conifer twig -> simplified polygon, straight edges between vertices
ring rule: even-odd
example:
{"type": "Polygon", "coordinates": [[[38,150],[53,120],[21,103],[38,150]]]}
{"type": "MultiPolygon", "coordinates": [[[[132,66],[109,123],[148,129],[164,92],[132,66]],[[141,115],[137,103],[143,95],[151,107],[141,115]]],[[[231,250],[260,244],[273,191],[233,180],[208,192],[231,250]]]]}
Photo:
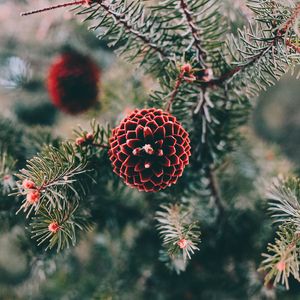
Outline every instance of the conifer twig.
{"type": "Polygon", "coordinates": [[[193,74],[193,69],[191,65],[189,64],[185,64],[180,68],[180,72],[176,80],[173,90],[170,95],[170,99],[168,103],[167,104],[166,111],[168,111],[169,112],[174,101],[178,93],[179,89],[181,85],[184,80],[187,82],[192,82],[196,80],[196,78],[193,74]],[[187,76],[184,75],[189,75],[187,76]]]}
{"type": "Polygon", "coordinates": [[[178,92],[181,85],[183,81],[184,77],[184,75],[185,71],[181,71],[176,81],[173,91],[171,93],[170,99],[167,104],[166,109],[167,112],[169,112],[178,92]]]}
{"type": "Polygon", "coordinates": [[[166,58],[168,57],[168,53],[167,53],[161,48],[157,45],[152,42],[149,38],[140,32],[134,29],[132,25],[127,22],[122,16],[122,15],[116,13],[112,10],[108,4],[101,0],[93,0],[93,2],[98,4],[100,6],[105,10],[107,14],[111,15],[117,23],[121,24],[126,30],[134,35],[139,39],[145,44],[156,52],[162,57],[160,58],[166,58]]]}
{"type": "Polygon", "coordinates": [[[191,255],[196,251],[200,249],[197,246],[200,241],[200,234],[199,227],[197,222],[193,222],[191,218],[192,213],[188,210],[184,206],[175,204],[176,205],[163,205],[159,206],[163,209],[156,212],[156,219],[158,222],[157,228],[163,240],[163,244],[167,251],[170,256],[178,255],[178,251],[182,250],[183,258],[186,262],[187,258],[191,259],[191,255]]]}
{"type": "Polygon", "coordinates": [[[194,46],[197,52],[197,58],[198,62],[202,65],[202,67],[206,68],[206,64],[204,60],[206,56],[206,52],[203,48],[202,50],[201,42],[197,28],[197,27],[193,20],[193,16],[188,7],[188,5],[185,0],[179,0],[180,4],[180,8],[181,8],[189,28],[193,40],[192,42],[192,46],[194,46]]]}
{"type": "Polygon", "coordinates": [[[289,288],[289,277],[292,275],[296,280],[300,281],[299,266],[299,257],[300,249],[299,245],[300,237],[299,231],[300,217],[299,210],[300,180],[297,178],[292,177],[284,179],[280,178],[275,180],[272,187],[269,191],[267,195],[269,199],[269,211],[271,212],[274,223],[281,223],[277,231],[277,237],[273,244],[269,243],[267,249],[267,253],[261,254],[265,258],[262,262],[259,271],[267,272],[265,279],[265,285],[272,281],[273,281],[275,285],[280,282],[285,285],[288,290],[289,288]]]}
{"type": "MultiPolygon", "coordinates": [[[[278,30],[273,38],[269,43],[267,47],[263,48],[259,53],[254,56],[245,64],[241,66],[237,66],[220,76],[219,78],[213,79],[203,84],[206,86],[210,86],[211,87],[216,86],[220,86],[227,80],[251,66],[255,63],[262,57],[267,54],[271,50],[278,40],[282,39],[284,34],[287,32],[294,23],[299,16],[300,14],[300,4],[297,4],[291,15],[282,26],[282,28],[278,30]]],[[[289,42],[286,45],[291,46],[289,42]]]]}
{"type": "Polygon", "coordinates": [[[284,284],[287,290],[289,287],[289,277],[292,276],[298,281],[300,281],[299,266],[299,245],[300,237],[299,233],[295,233],[295,229],[287,224],[280,226],[276,236],[278,236],[273,244],[269,243],[267,248],[268,252],[261,255],[265,258],[262,263],[258,271],[266,272],[265,279],[265,286],[271,282],[276,286],[279,283],[284,284]]]}
{"type": "Polygon", "coordinates": [[[24,16],[26,16],[34,14],[36,14],[48,11],[53,10],[60,8],[64,8],[70,6],[74,6],[76,5],[87,4],[91,2],[88,0],[78,0],[80,1],[76,1],[65,3],[52,6],[40,9],[26,12],[23,12],[19,15],[24,16]]]}
{"type": "Polygon", "coordinates": [[[209,187],[212,195],[215,201],[215,203],[218,209],[218,217],[217,219],[219,223],[222,219],[224,215],[225,210],[222,199],[221,198],[220,189],[217,180],[216,175],[215,175],[213,170],[212,169],[208,169],[207,171],[209,182],[209,187]]]}

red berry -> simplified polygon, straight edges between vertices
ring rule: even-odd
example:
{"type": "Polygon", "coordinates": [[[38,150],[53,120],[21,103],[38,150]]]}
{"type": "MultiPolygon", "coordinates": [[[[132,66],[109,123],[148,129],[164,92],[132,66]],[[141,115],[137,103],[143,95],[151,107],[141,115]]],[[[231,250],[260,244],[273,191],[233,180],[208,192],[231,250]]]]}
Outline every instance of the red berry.
{"type": "Polygon", "coordinates": [[[50,67],[47,82],[48,91],[54,105],[66,113],[77,114],[82,112],[92,107],[97,102],[98,90],[98,85],[100,77],[100,71],[96,64],[88,57],[75,52],[76,51],[69,51],[56,58],[52,65],[50,67]]]}
{"type": "Polygon", "coordinates": [[[53,222],[49,224],[48,229],[49,231],[53,233],[57,233],[60,229],[60,227],[57,222],[53,222]]]}
{"type": "Polygon", "coordinates": [[[286,262],[283,260],[282,260],[278,262],[276,266],[277,270],[281,272],[283,272],[285,270],[286,266],[286,262]]]}
{"type": "Polygon", "coordinates": [[[178,241],[177,244],[181,249],[185,249],[188,245],[188,241],[186,239],[182,239],[178,241]]]}
{"type": "Polygon", "coordinates": [[[92,141],[94,138],[94,137],[93,133],[87,133],[85,137],[86,137],[86,140],[88,140],[92,141]]]}
{"type": "Polygon", "coordinates": [[[109,154],[113,167],[113,171],[121,177],[126,184],[141,191],[152,192],[158,191],[167,187],[177,182],[178,178],[182,175],[184,168],[189,162],[190,150],[190,140],[188,134],[174,116],[159,109],[151,108],[149,109],[135,110],[121,122],[119,126],[113,130],[112,136],[110,140],[110,147],[109,154]]]}
{"type": "Polygon", "coordinates": [[[181,71],[187,73],[191,73],[192,71],[192,66],[188,63],[184,64],[181,68],[181,71]]]}
{"type": "Polygon", "coordinates": [[[26,179],[24,179],[22,183],[22,187],[25,189],[33,189],[35,188],[35,184],[32,180],[26,179]]]}
{"type": "Polygon", "coordinates": [[[29,204],[34,204],[38,202],[40,197],[40,195],[39,191],[35,190],[31,191],[27,194],[27,195],[26,199],[29,204]]]}
{"type": "Polygon", "coordinates": [[[81,145],[86,141],[85,138],[81,137],[78,137],[75,142],[76,145],[79,146],[81,145]]]}

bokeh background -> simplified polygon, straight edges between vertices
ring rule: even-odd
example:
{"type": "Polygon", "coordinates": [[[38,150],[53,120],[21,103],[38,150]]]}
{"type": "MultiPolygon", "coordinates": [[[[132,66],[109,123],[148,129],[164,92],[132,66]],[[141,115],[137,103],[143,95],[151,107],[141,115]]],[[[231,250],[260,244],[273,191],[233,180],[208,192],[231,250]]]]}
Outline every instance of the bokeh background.
{"type": "MultiPolygon", "coordinates": [[[[21,0],[0,0],[0,115],[24,127],[46,126],[53,135],[63,138],[72,138],[72,130],[79,124],[84,128],[88,126],[91,119],[95,118],[103,123],[120,120],[126,111],[143,104],[152,88],[157,84],[155,80],[144,75],[133,66],[117,58],[104,42],[100,41],[80,23],[80,18],[74,18],[73,13],[62,9],[39,15],[20,17],[20,12],[51,5],[54,1],[40,0],[31,1],[21,0]],[[48,69],[51,62],[67,46],[93,58],[101,69],[100,91],[98,104],[86,113],[76,116],[67,115],[57,110],[50,101],[45,85],[48,69]]],[[[24,229],[16,226],[7,231],[4,224],[0,224],[0,299],[86,299],[79,295],[89,295],[97,284],[107,290],[107,299],[118,299],[111,296],[113,288],[106,281],[113,282],[113,274],[100,280],[99,276],[106,273],[116,261],[107,254],[106,260],[96,255],[93,245],[95,237],[92,233],[81,242],[70,258],[72,267],[59,264],[59,257],[55,263],[39,261],[33,265],[28,263],[27,254],[16,242],[24,233],[24,229]],[[94,265],[101,264],[101,273],[94,265]]],[[[245,165],[245,170],[251,173],[248,163],[254,156],[258,165],[263,164],[262,178],[274,176],[279,173],[300,172],[300,109],[299,102],[300,88],[299,81],[288,73],[277,85],[262,93],[258,99],[253,99],[254,107],[248,126],[242,129],[248,141],[234,159],[245,165]],[[245,154],[251,148],[251,157],[245,154]]],[[[251,19],[252,15],[243,1],[232,1],[224,2],[224,11],[232,23],[233,31],[251,19]]],[[[139,284],[141,289],[149,275],[146,268],[139,284]]],[[[121,256],[122,245],[115,245],[115,256],[121,256]]],[[[96,242],[98,246],[103,243],[102,236],[97,236],[96,242]]],[[[135,232],[128,228],[128,240],[135,232]]],[[[269,291],[269,297],[275,296],[269,291]]],[[[187,275],[183,280],[190,280],[187,275]]],[[[187,295],[186,299],[194,299],[187,295]]],[[[188,292],[194,294],[193,289],[188,292]]]]}

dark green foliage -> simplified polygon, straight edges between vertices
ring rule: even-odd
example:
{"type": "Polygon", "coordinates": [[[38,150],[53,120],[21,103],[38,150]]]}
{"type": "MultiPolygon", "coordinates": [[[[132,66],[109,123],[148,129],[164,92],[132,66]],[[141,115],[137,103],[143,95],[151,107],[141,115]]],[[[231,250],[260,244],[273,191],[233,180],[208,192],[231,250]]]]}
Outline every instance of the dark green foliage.
{"type": "MultiPolygon", "coordinates": [[[[80,128],[76,133],[76,140],[42,148],[40,153],[28,161],[26,168],[19,173],[19,178],[33,180],[34,188],[18,188],[17,194],[23,198],[22,208],[33,218],[28,224],[34,237],[47,248],[63,249],[76,243],[78,229],[89,229],[89,219],[94,222],[96,230],[89,235],[82,230],[83,243],[88,245],[91,252],[86,264],[86,269],[81,269],[82,262],[74,253],[68,256],[70,268],[60,268],[50,281],[58,286],[58,279],[64,280],[63,292],[52,289],[49,283],[45,288],[46,299],[66,297],[70,299],[107,299],[119,297],[123,299],[263,299],[266,291],[262,286],[266,274],[257,271],[261,253],[274,232],[264,213],[265,206],[257,189],[257,182],[263,180],[260,168],[249,153],[251,147],[240,137],[241,127],[247,123],[253,97],[276,81],[290,68],[299,63],[299,55],[295,49],[287,46],[287,41],[298,38],[293,26],[299,10],[270,0],[251,0],[250,6],[256,15],[255,24],[237,32],[236,37],[226,38],[227,26],[219,11],[219,2],[208,0],[191,0],[165,1],[150,5],[143,1],[112,0],[106,1],[95,0],[89,7],[77,7],[76,12],[92,23],[90,29],[94,31],[128,61],[135,62],[159,82],[147,104],[169,110],[178,118],[190,135],[192,147],[191,163],[177,185],[161,193],[146,195],[127,190],[112,173],[108,155],[110,129],[93,123],[91,133],[80,128]],[[183,271],[186,267],[185,258],[199,248],[183,275],[178,276],[169,270],[183,271]],[[154,232],[156,215],[164,250],[159,253],[161,241],[154,232]],[[52,232],[47,227],[56,221],[63,231],[52,232]],[[38,201],[30,203],[27,198],[34,191],[39,193],[38,201]],[[181,71],[185,64],[190,64],[191,71],[181,71]],[[76,285],[79,278],[85,280],[80,286],[76,285]],[[170,269],[163,268],[162,260],[170,269]],[[199,246],[200,227],[202,242],[199,246]],[[160,209],[161,202],[168,203],[160,209]],[[190,243],[183,245],[184,239],[190,243]]],[[[281,183],[277,188],[284,196],[271,202],[271,210],[279,210],[280,220],[298,227],[298,196],[289,184],[286,190],[281,183]],[[292,190],[293,209],[287,209],[285,197],[292,190]]],[[[289,227],[280,236],[280,240],[288,249],[297,236],[294,228],[289,227]]],[[[282,253],[275,250],[276,258],[265,264],[264,271],[274,270],[282,253]]],[[[292,264],[294,277],[298,280],[298,253],[295,249],[292,264]]]]}
{"type": "Polygon", "coordinates": [[[268,194],[269,202],[269,210],[274,223],[280,225],[277,231],[277,236],[273,244],[269,243],[267,248],[268,254],[263,254],[264,259],[259,270],[266,271],[265,283],[274,282],[275,285],[279,283],[284,284],[288,290],[289,288],[289,280],[291,275],[295,280],[300,281],[299,272],[300,240],[299,232],[300,218],[299,214],[300,184],[300,180],[292,177],[285,179],[279,179],[274,182],[273,185],[268,194]]]}
{"type": "Polygon", "coordinates": [[[63,210],[54,210],[48,209],[44,206],[39,210],[39,214],[33,218],[32,227],[32,235],[37,241],[39,245],[45,242],[49,239],[49,244],[45,249],[51,249],[57,245],[57,252],[65,248],[69,248],[70,245],[75,246],[76,244],[76,230],[82,230],[86,231],[90,229],[87,215],[79,215],[77,212],[78,207],[78,203],[69,203],[65,206],[63,210]],[[49,232],[49,226],[54,223],[58,228],[56,233],[49,232]]]}
{"type": "Polygon", "coordinates": [[[23,132],[19,126],[15,126],[10,120],[2,118],[0,118],[0,147],[1,151],[4,151],[8,153],[12,157],[22,164],[25,161],[26,157],[26,153],[25,146],[23,140],[23,132]]]}
{"type": "Polygon", "coordinates": [[[57,111],[55,107],[49,102],[43,102],[31,105],[20,102],[21,103],[17,103],[14,109],[17,117],[19,121],[26,124],[30,126],[35,125],[40,125],[49,126],[53,125],[56,119],[57,111]]]}

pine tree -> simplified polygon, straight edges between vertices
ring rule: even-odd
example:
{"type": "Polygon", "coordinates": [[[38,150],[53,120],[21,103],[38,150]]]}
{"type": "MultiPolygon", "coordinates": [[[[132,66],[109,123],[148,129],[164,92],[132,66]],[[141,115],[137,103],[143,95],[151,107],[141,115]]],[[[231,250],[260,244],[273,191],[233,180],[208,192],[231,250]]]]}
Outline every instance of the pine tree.
{"type": "MultiPolygon", "coordinates": [[[[84,0],[59,5],[56,7],[69,7],[97,37],[101,39],[123,59],[137,67],[136,74],[141,70],[155,82],[149,95],[136,101],[138,107],[120,121],[110,117],[110,125],[92,120],[89,129],[76,128],[72,139],[56,138],[48,130],[14,125],[4,118],[0,127],[1,219],[9,231],[16,225],[24,229],[19,236],[19,248],[26,252],[33,271],[25,277],[34,280],[34,270],[41,267],[56,287],[61,277],[66,285],[61,290],[45,285],[42,289],[43,299],[205,299],[263,299],[277,295],[299,295],[299,288],[292,280],[300,281],[299,272],[300,246],[299,229],[300,181],[293,175],[275,180],[267,196],[268,209],[263,201],[259,184],[264,177],[263,165],[255,161],[251,145],[243,135],[257,96],[278,81],[285,73],[295,69],[300,62],[298,19],[300,15],[300,4],[266,0],[248,0],[247,17],[253,14],[253,20],[245,22],[244,28],[234,29],[227,17],[227,8],[220,1],[204,0],[129,1],[124,0],[84,0]],[[91,262],[80,271],[80,262],[74,253],[86,244],[90,247],[91,262]],[[57,272],[50,271],[53,263],[57,263],[57,272]],[[291,293],[275,286],[283,286],[288,290],[291,284],[291,293]],[[81,286],[75,285],[80,278],[81,286]]],[[[57,6],[23,14],[43,13],[57,6]]],[[[114,93],[104,95],[110,101],[114,93]]]]}

